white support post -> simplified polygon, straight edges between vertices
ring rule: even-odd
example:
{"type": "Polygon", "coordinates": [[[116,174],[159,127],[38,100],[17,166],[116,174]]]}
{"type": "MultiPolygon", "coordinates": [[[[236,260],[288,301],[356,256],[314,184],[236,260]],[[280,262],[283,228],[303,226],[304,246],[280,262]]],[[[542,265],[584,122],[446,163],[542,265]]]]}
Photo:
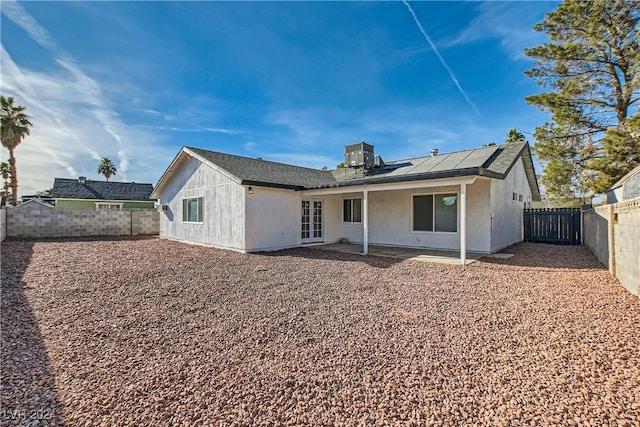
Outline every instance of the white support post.
{"type": "Polygon", "coordinates": [[[363,248],[363,255],[368,255],[368,190],[363,190],[363,248]]]}
{"type": "Polygon", "coordinates": [[[461,263],[464,267],[466,264],[466,206],[466,184],[460,184],[460,255],[461,263]]]}

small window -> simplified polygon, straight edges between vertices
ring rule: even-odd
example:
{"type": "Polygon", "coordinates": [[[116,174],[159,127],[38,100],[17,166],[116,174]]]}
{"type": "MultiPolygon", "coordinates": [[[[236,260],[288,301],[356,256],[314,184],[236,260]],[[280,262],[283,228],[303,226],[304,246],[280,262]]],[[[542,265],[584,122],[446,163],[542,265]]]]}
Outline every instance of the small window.
{"type": "Polygon", "coordinates": [[[433,196],[430,195],[413,196],[413,231],[433,231],[433,196]]]}
{"type": "Polygon", "coordinates": [[[518,193],[516,192],[512,192],[512,200],[514,201],[518,201],[518,193]]]}
{"type": "Polygon", "coordinates": [[[198,223],[203,221],[203,203],[202,205],[203,197],[198,197],[196,198],[191,198],[183,199],[183,222],[193,222],[198,223]]]}
{"type": "Polygon", "coordinates": [[[524,195],[520,194],[518,196],[518,201],[521,202],[523,201],[523,196],[524,195]]]}
{"type": "Polygon", "coordinates": [[[413,196],[413,231],[457,232],[458,216],[457,202],[458,198],[457,194],[437,194],[435,195],[419,195],[413,196]]]}
{"type": "Polygon", "coordinates": [[[96,202],[96,203],[96,210],[101,211],[105,210],[112,211],[117,211],[122,210],[123,203],[119,203],[98,202],[96,202]]]}
{"type": "Polygon", "coordinates": [[[358,223],[362,222],[362,199],[358,198],[351,199],[343,199],[343,222],[347,222],[358,223]]]}

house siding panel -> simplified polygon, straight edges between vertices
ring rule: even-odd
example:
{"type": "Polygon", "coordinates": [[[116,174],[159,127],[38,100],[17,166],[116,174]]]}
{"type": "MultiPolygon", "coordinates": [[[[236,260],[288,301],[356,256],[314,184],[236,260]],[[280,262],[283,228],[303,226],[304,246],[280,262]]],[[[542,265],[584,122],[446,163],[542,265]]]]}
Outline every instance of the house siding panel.
{"type": "Polygon", "coordinates": [[[237,183],[229,177],[194,158],[188,158],[170,182],[162,191],[158,203],[168,205],[168,210],[160,215],[160,236],[176,240],[241,251],[245,251],[245,188],[237,183]],[[182,219],[182,199],[190,197],[203,197],[203,223],[185,223],[182,219]]]}

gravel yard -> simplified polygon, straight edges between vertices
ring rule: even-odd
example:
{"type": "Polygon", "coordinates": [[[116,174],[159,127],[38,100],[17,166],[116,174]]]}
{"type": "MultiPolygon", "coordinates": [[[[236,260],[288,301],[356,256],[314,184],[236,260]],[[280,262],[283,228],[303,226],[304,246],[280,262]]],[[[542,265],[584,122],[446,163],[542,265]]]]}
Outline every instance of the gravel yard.
{"type": "Polygon", "coordinates": [[[508,250],[516,255],[508,260],[481,260],[465,267],[301,249],[246,255],[157,239],[107,240],[7,241],[2,244],[2,425],[299,425],[593,425],[640,426],[640,304],[582,247],[521,244],[508,250]]]}

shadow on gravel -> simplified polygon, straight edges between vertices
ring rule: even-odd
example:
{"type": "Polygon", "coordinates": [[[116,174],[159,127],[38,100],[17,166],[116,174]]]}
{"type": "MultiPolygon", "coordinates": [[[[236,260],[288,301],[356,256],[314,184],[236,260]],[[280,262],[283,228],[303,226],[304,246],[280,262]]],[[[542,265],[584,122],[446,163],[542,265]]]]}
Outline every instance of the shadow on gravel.
{"type": "Polygon", "coordinates": [[[64,425],[62,413],[55,387],[55,382],[50,363],[39,327],[29,306],[25,293],[27,285],[22,278],[32,258],[33,241],[6,241],[2,243],[1,271],[0,340],[2,348],[0,386],[0,425],[6,426],[41,425],[64,425]]]}
{"type": "Polygon", "coordinates": [[[353,261],[365,263],[373,267],[380,268],[389,268],[396,264],[404,261],[404,259],[370,255],[365,256],[361,255],[342,252],[338,252],[305,248],[293,248],[270,252],[257,252],[252,255],[271,257],[298,257],[307,259],[330,260],[353,261]]]}
{"type": "Polygon", "coordinates": [[[586,247],[579,245],[574,246],[570,245],[558,245],[538,243],[533,243],[523,242],[504,249],[499,252],[514,254],[513,258],[505,259],[499,259],[484,257],[480,260],[485,263],[504,265],[511,265],[525,267],[547,268],[554,269],[570,269],[595,270],[606,269],[586,247]]]}

